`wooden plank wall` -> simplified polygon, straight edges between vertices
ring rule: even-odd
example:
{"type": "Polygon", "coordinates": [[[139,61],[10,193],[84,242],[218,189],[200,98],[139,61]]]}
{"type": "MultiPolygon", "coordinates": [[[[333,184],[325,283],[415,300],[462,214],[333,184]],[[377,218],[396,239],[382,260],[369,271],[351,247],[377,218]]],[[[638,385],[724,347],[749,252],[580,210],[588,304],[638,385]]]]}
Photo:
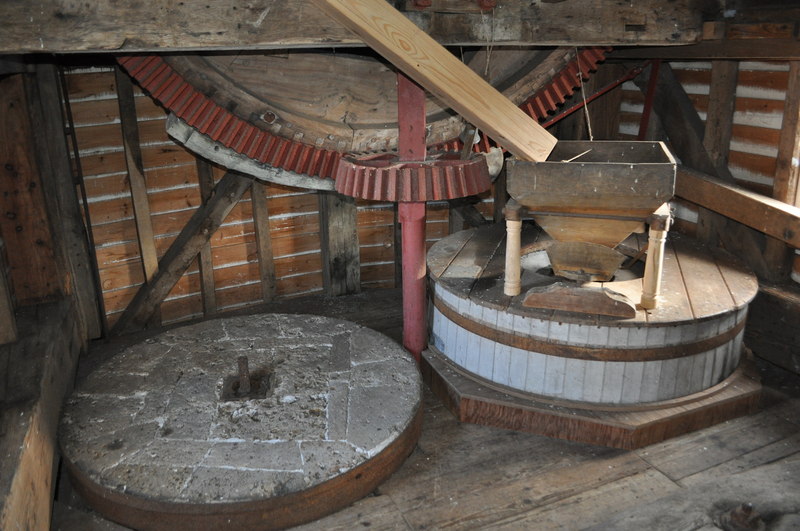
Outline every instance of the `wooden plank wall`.
{"type": "MultiPolygon", "coordinates": [[[[113,326],[144,280],[133,207],[125,162],[117,92],[113,69],[105,66],[67,70],[67,84],[94,235],[98,265],[109,324],[113,326]]],[[[165,112],[134,86],[134,95],[142,157],[156,250],[160,258],[201,202],[196,157],[172,141],[165,132],[165,112]]],[[[283,297],[324,291],[318,201],[316,192],[268,183],[264,186],[269,216],[269,229],[275,272],[276,296],[283,297]]],[[[248,191],[210,241],[216,309],[222,311],[263,302],[257,243],[250,196],[248,191]]],[[[396,283],[395,268],[395,217],[393,204],[357,201],[357,226],[360,248],[362,289],[393,287],[396,283]]],[[[166,324],[203,316],[203,297],[199,267],[195,261],[161,306],[161,321],[166,324]]],[[[448,206],[445,201],[428,204],[427,246],[448,234],[448,206]]],[[[492,215],[491,193],[487,192],[479,208],[487,217],[492,215]]],[[[212,175],[217,182],[225,170],[214,166],[212,175]]]]}
{"type": "MultiPolygon", "coordinates": [[[[739,65],[734,120],[730,145],[729,168],[737,183],[746,188],[768,196],[772,196],[778,144],[782,122],[789,67],[786,62],[764,62],[742,61],[739,65]]],[[[701,118],[705,121],[709,104],[709,88],[711,77],[711,64],[708,60],[687,62],[670,62],[671,67],[692,101],[701,118]]],[[[633,82],[626,82],[623,86],[623,93],[620,111],[619,135],[621,139],[635,140],[637,134],[645,97],[633,82]]],[[[697,207],[686,202],[680,202],[678,213],[678,223],[689,232],[693,232],[697,219],[697,207]]]]}

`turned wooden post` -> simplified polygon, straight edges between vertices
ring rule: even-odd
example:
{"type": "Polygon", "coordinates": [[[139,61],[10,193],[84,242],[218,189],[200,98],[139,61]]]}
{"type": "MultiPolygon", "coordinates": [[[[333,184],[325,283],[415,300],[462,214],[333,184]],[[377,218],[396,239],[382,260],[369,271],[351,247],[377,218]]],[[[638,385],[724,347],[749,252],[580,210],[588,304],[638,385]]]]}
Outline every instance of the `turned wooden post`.
{"type": "Polygon", "coordinates": [[[656,307],[658,298],[660,293],[662,272],[663,268],[664,247],[671,220],[670,212],[668,203],[664,203],[647,219],[650,225],[648,246],[643,283],[643,289],[640,304],[643,309],[652,309],[656,307]]]}
{"type": "Polygon", "coordinates": [[[503,210],[506,220],[506,229],[507,233],[505,265],[505,271],[504,294],[511,296],[519,295],[521,290],[521,226],[522,223],[520,214],[521,206],[517,201],[511,198],[503,210]]]}

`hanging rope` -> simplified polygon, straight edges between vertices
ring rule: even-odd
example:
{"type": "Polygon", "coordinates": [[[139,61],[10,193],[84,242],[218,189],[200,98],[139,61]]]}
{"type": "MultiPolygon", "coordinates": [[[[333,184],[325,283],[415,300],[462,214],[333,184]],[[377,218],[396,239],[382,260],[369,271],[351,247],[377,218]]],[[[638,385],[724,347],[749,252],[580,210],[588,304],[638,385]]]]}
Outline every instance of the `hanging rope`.
{"type": "Polygon", "coordinates": [[[582,69],[580,62],[580,56],[577,46],[575,49],[576,56],[578,63],[578,75],[580,84],[580,88],[583,101],[583,105],[584,113],[588,131],[589,139],[591,141],[593,141],[593,135],[590,116],[588,109],[587,100],[585,92],[583,80],[582,69]]]}

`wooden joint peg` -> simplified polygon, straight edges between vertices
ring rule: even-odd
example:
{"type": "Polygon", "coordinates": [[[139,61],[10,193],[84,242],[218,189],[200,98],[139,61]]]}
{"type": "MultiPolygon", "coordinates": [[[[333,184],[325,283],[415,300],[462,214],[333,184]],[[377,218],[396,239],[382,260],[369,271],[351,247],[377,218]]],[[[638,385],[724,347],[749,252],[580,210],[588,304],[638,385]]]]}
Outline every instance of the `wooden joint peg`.
{"type": "Polygon", "coordinates": [[[648,246],[643,283],[643,289],[640,304],[643,309],[652,309],[656,307],[658,298],[660,293],[664,254],[664,249],[666,238],[671,222],[671,217],[668,203],[663,203],[648,219],[650,227],[649,232],[648,246]]]}
{"type": "Polygon", "coordinates": [[[506,241],[505,271],[504,294],[511,296],[519,295],[521,290],[521,228],[522,222],[520,213],[521,209],[521,205],[511,198],[503,210],[505,215],[507,236],[506,241]]]}

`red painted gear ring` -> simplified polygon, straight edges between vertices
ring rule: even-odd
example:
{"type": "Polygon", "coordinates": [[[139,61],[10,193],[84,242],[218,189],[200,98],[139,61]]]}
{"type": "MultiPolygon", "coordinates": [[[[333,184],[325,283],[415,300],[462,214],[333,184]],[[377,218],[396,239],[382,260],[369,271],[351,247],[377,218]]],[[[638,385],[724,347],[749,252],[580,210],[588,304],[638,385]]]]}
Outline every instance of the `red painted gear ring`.
{"type": "Polygon", "coordinates": [[[341,159],[335,178],[335,189],[342,194],[365,199],[381,201],[415,202],[452,199],[477,194],[489,189],[491,182],[485,158],[481,155],[474,155],[468,159],[462,161],[457,153],[431,153],[426,161],[399,161],[397,154],[382,154],[359,157],[346,156],[341,159]]]}

